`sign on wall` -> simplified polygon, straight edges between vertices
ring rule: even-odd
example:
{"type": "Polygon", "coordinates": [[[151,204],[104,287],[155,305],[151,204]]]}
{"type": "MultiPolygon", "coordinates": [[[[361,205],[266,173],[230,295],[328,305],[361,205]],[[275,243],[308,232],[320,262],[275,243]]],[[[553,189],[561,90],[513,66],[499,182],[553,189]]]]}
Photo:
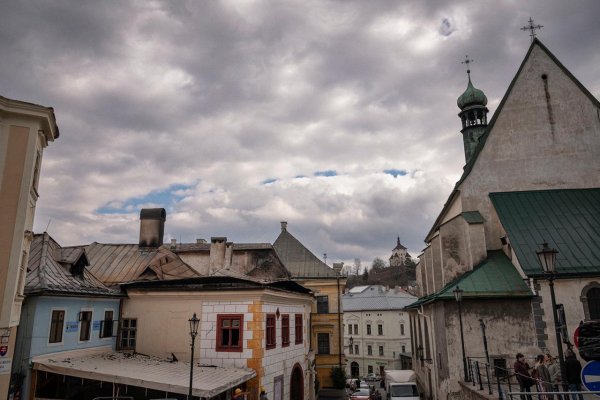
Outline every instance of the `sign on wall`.
{"type": "Polygon", "coordinates": [[[12,360],[11,358],[8,358],[4,359],[0,359],[0,374],[8,374],[11,372],[11,368],[12,360]]]}
{"type": "Polygon", "coordinates": [[[76,332],[78,331],[78,327],[79,325],[77,321],[67,321],[65,325],[65,332],[69,333],[72,332],[76,332]]]}

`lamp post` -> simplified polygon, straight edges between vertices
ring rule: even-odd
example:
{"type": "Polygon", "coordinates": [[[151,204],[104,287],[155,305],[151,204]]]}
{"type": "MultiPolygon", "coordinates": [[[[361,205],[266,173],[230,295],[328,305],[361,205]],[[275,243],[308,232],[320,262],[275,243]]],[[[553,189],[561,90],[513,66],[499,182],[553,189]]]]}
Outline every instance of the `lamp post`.
{"type": "Polygon", "coordinates": [[[561,342],[561,337],[560,328],[558,324],[558,319],[557,310],[554,287],[554,281],[556,273],[556,268],[555,264],[556,260],[557,250],[549,247],[547,242],[543,242],[541,250],[536,252],[543,270],[547,274],[550,290],[553,316],[557,348],[561,373],[561,381],[566,391],[566,384],[565,380],[566,375],[564,359],[561,342]]]}
{"type": "MultiPolygon", "coordinates": [[[[350,336],[349,341],[350,350],[349,352],[350,354],[354,354],[353,349],[353,344],[354,340],[352,336],[350,336]]],[[[352,362],[350,365],[350,374],[352,378],[352,362]]]]}
{"type": "Polygon", "coordinates": [[[462,313],[462,307],[461,307],[463,291],[457,286],[453,292],[455,297],[455,299],[458,305],[459,320],[460,328],[461,342],[462,350],[463,366],[464,378],[465,382],[468,381],[468,375],[466,357],[465,353],[464,336],[463,332],[462,313]]]}
{"type": "Polygon", "coordinates": [[[197,335],[200,320],[197,317],[195,312],[192,318],[188,320],[189,322],[189,331],[191,338],[191,354],[190,371],[189,388],[189,392],[188,399],[192,400],[193,378],[194,351],[195,339],[197,335]]]}

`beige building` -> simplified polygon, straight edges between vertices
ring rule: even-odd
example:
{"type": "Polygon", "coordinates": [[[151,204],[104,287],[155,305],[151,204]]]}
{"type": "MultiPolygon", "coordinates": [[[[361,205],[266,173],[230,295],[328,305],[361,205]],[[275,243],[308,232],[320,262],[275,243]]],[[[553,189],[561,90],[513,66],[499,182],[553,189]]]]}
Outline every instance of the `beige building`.
{"type": "Polygon", "coordinates": [[[416,272],[421,299],[410,308],[415,370],[428,398],[445,399],[456,395],[460,390],[459,382],[465,378],[458,306],[454,296],[455,289],[462,289],[462,320],[464,328],[465,358],[485,363],[486,359],[481,323],[486,324],[489,364],[511,368],[516,352],[523,352],[529,360],[544,350],[556,355],[566,347],[580,321],[600,318],[600,251],[598,238],[600,186],[600,103],[556,58],[539,40],[535,39],[491,120],[487,123],[487,99],[481,90],[475,88],[469,78],[467,89],[458,99],[466,159],[464,171],[426,238],[426,246],[416,272]],[[562,335],[558,349],[548,276],[543,271],[536,255],[545,241],[558,252],[554,285],[557,302],[563,305],[565,321],[557,320],[562,335]]]}
{"type": "Polygon", "coordinates": [[[38,185],[44,148],[59,136],[53,109],[25,102],[0,97],[0,266],[0,297],[2,302],[0,306],[0,397],[7,397],[16,332],[20,317],[30,244],[33,238],[32,231],[35,209],[38,197],[38,185]]]}
{"type": "Polygon", "coordinates": [[[311,349],[315,358],[315,368],[319,387],[323,388],[332,387],[331,371],[334,366],[345,370],[345,362],[342,332],[343,310],[341,306],[341,296],[345,290],[346,278],[339,275],[344,263],[335,263],[333,269],[324,263],[309,250],[287,230],[287,222],[281,222],[281,232],[273,245],[279,257],[290,272],[293,280],[303,286],[313,291],[316,299],[311,311],[311,328],[310,337],[311,349]]]}

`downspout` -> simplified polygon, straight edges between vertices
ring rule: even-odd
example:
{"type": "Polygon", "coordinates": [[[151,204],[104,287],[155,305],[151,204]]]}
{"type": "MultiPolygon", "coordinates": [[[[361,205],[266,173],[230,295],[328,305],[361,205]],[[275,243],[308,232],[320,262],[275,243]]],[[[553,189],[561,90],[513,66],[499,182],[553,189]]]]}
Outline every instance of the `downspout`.
{"type": "Polygon", "coordinates": [[[341,301],[340,292],[340,278],[338,273],[336,277],[337,283],[337,299],[338,327],[338,364],[341,371],[342,365],[342,332],[341,313],[341,309],[340,305],[341,301]]]}

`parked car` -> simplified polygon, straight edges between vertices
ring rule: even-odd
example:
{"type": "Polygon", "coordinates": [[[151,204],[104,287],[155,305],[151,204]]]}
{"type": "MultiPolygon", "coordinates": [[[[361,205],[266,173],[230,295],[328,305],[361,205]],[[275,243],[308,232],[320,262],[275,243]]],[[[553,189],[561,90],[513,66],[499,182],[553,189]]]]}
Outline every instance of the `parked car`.
{"type": "Polygon", "coordinates": [[[366,375],[364,379],[366,381],[375,381],[380,379],[380,377],[374,373],[370,373],[366,375]]]}
{"type": "Polygon", "coordinates": [[[347,400],[347,396],[344,390],[334,389],[320,389],[317,395],[317,400],[347,400]]]}
{"type": "Polygon", "coordinates": [[[361,380],[359,384],[358,388],[363,389],[363,388],[366,389],[370,389],[370,385],[364,380],[361,380]]]}
{"type": "Polygon", "coordinates": [[[350,394],[350,400],[374,400],[374,398],[370,392],[371,391],[367,388],[362,388],[350,394]]]}

